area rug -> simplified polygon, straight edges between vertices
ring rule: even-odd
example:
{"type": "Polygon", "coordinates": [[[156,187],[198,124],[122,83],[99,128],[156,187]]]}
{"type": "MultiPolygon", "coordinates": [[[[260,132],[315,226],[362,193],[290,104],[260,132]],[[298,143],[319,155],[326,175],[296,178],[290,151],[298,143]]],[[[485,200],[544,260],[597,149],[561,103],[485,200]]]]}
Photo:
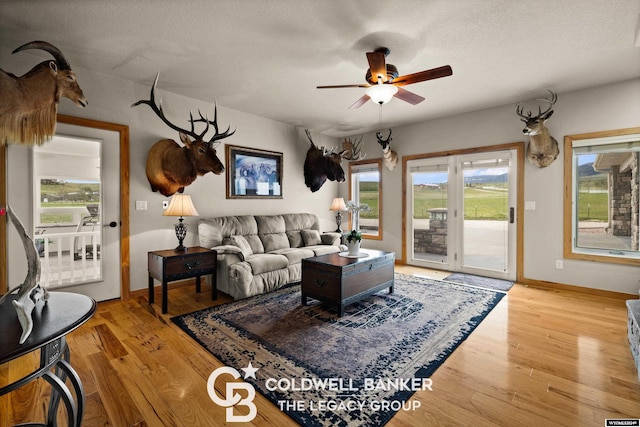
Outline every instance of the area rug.
{"type": "Polygon", "coordinates": [[[437,384],[431,384],[430,376],[469,335],[506,294],[494,291],[395,273],[394,294],[384,290],[346,308],[344,317],[337,317],[337,309],[314,300],[307,306],[301,306],[300,284],[289,286],[270,293],[172,318],[175,323],[222,362],[241,373],[243,368],[259,368],[254,377],[245,374],[245,380],[295,420],[305,426],[382,426],[398,411],[416,411],[421,402],[408,401],[416,390],[437,391],[437,384]]]}
{"type": "Polygon", "coordinates": [[[454,273],[442,279],[445,281],[460,283],[487,289],[498,290],[496,291],[508,292],[514,284],[512,281],[492,278],[464,273],[454,273]]]}

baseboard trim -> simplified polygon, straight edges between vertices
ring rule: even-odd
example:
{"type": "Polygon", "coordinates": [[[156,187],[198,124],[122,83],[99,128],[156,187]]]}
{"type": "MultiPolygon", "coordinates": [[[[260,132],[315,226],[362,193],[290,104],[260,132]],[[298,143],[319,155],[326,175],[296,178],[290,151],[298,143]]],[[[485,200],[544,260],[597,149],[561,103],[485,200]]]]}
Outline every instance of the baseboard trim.
{"type": "Polygon", "coordinates": [[[569,291],[610,298],[624,300],[633,299],[635,295],[621,292],[586,287],[575,285],[564,284],[553,282],[543,281],[534,279],[522,278],[517,281],[517,283],[522,285],[544,289],[569,291]]]}
{"type": "MultiPolygon", "coordinates": [[[[515,283],[527,286],[550,290],[559,290],[583,293],[591,295],[623,300],[634,299],[637,295],[614,291],[591,288],[575,285],[564,284],[527,278],[518,278],[515,283]]],[[[395,259],[395,265],[411,266],[401,259],[395,259]]]]}

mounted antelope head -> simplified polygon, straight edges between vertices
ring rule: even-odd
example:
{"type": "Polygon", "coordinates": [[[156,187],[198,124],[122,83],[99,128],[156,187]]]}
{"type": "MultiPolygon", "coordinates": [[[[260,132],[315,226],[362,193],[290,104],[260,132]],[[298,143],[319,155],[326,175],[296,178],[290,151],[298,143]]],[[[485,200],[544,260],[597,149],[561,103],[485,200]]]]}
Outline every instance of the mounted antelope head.
{"type": "Polygon", "coordinates": [[[181,146],[172,139],[163,139],[154,144],[149,152],[146,165],[146,173],[153,192],[157,191],[166,196],[170,196],[177,192],[183,193],[185,187],[189,185],[198,177],[210,172],[218,175],[224,172],[224,167],[216,154],[216,148],[220,144],[220,140],[233,135],[235,131],[229,132],[229,128],[220,134],[217,124],[217,106],[215,109],[214,120],[210,121],[199,112],[200,118],[195,120],[190,112],[191,131],[185,130],[171,123],[165,116],[161,101],[158,106],[155,101],[155,89],[160,75],[156,75],[151,91],[149,100],[140,100],[133,104],[132,107],[142,104],[149,105],[159,118],[168,126],[179,133],[180,139],[185,146],[181,146]],[[197,122],[207,123],[205,129],[199,134],[195,132],[194,125],[197,122]],[[209,140],[204,140],[204,136],[208,131],[211,124],[216,132],[209,140]]]}
{"type": "Polygon", "coordinates": [[[33,41],[17,48],[12,53],[18,52],[29,49],[39,49],[50,53],[55,59],[42,62],[21,77],[17,77],[0,69],[0,145],[12,142],[24,145],[41,145],[52,137],[55,133],[57,117],[57,105],[61,97],[66,97],[80,107],[87,107],[87,101],[76,79],[76,75],[60,50],[49,43],[42,41],[33,41]]]}
{"type": "Polygon", "coordinates": [[[392,131],[393,130],[389,129],[389,134],[387,138],[383,139],[381,131],[376,132],[377,141],[382,147],[384,164],[390,171],[394,170],[397,165],[398,161],[398,157],[396,152],[390,149],[390,143],[392,140],[392,131]]]}
{"type": "Polygon", "coordinates": [[[546,120],[553,114],[552,106],[557,102],[557,94],[549,90],[551,96],[550,100],[546,98],[537,100],[550,104],[546,110],[542,111],[540,105],[538,115],[532,117],[532,112],[528,111],[527,115],[523,115],[523,108],[519,105],[516,106],[516,112],[521,119],[526,124],[522,132],[526,135],[530,135],[530,141],[527,147],[526,156],[529,162],[533,165],[542,168],[550,165],[557,157],[559,153],[558,143],[550,134],[545,124],[546,120]]]}
{"type": "Polygon", "coordinates": [[[306,186],[314,192],[320,189],[328,178],[330,181],[345,182],[345,173],[341,166],[341,162],[344,151],[337,153],[333,149],[327,149],[324,147],[317,147],[312,140],[309,130],[305,128],[305,132],[311,145],[307,153],[304,165],[304,174],[306,186]]]}
{"type": "Polygon", "coordinates": [[[352,141],[349,137],[342,141],[343,154],[342,157],[347,160],[354,161],[365,159],[366,155],[361,153],[363,139],[362,136],[359,139],[352,141]]]}

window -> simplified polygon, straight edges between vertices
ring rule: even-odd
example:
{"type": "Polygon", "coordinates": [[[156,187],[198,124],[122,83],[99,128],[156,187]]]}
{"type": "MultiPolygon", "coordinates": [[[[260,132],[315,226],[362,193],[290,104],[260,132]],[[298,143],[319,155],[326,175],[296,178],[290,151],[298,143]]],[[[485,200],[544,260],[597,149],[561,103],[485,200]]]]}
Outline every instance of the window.
{"type": "MultiPolygon", "coordinates": [[[[370,212],[360,212],[358,221],[360,230],[364,238],[382,240],[382,209],[381,205],[382,193],[381,172],[382,162],[381,158],[376,160],[362,160],[349,163],[350,189],[350,194],[349,199],[356,204],[365,204],[369,206],[370,212]]],[[[354,218],[352,218],[352,228],[353,226],[354,218]]]]}
{"type": "Polygon", "coordinates": [[[564,257],[569,258],[606,262],[640,265],[640,251],[639,242],[640,230],[639,207],[640,175],[639,171],[640,155],[640,128],[617,130],[565,136],[565,189],[564,224],[564,257]]]}

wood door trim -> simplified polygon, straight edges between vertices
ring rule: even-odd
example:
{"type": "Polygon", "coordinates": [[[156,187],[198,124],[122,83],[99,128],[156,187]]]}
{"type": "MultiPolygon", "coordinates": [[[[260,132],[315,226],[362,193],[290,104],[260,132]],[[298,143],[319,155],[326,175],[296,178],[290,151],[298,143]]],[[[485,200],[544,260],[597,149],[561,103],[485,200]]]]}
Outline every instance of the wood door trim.
{"type": "Polygon", "coordinates": [[[402,156],[402,249],[402,255],[401,262],[406,263],[407,259],[407,216],[408,214],[406,205],[407,201],[407,183],[408,161],[440,157],[445,157],[455,155],[482,153],[497,151],[515,150],[518,164],[518,172],[516,185],[518,194],[516,204],[516,216],[517,220],[516,227],[516,281],[520,281],[523,277],[524,263],[524,166],[524,142],[514,142],[489,146],[421,154],[402,156]]]}
{"type": "MultiPolygon", "coordinates": [[[[121,299],[125,300],[129,298],[130,284],[130,245],[129,241],[130,231],[129,217],[130,213],[129,202],[130,197],[129,180],[130,161],[129,148],[129,126],[125,125],[58,114],[57,119],[59,123],[88,127],[117,132],[119,132],[120,156],[120,257],[121,269],[120,273],[121,291],[121,299]]],[[[0,221],[0,235],[2,239],[0,246],[0,295],[8,292],[7,245],[7,223],[5,219],[0,221]]],[[[6,145],[1,145],[0,150],[0,163],[3,167],[3,171],[0,175],[0,207],[5,207],[7,203],[6,145]]]]}

